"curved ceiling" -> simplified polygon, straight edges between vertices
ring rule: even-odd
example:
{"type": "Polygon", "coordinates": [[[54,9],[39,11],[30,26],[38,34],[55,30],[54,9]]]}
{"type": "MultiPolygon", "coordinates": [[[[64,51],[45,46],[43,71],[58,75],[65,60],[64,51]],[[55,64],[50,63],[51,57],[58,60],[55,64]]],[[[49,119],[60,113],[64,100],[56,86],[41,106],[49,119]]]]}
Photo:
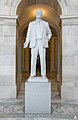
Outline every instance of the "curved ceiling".
{"type": "Polygon", "coordinates": [[[19,23],[21,28],[24,24],[25,24],[29,22],[34,20],[35,18],[35,13],[36,9],[41,9],[43,13],[42,19],[48,22],[50,23],[48,24],[56,24],[54,25],[59,26],[60,18],[56,11],[52,8],[46,5],[41,4],[39,5],[33,5],[24,9],[23,12],[19,17],[19,23]]]}
{"type": "Polygon", "coordinates": [[[62,12],[61,13],[61,9],[60,5],[57,0],[21,0],[21,1],[18,6],[17,11],[17,15],[19,15],[20,17],[20,15],[23,11],[23,10],[29,6],[33,5],[37,5],[42,4],[47,5],[53,8],[58,14],[59,16],[62,12]]]}
{"type": "Polygon", "coordinates": [[[21,0],[21,1],[18,6],[17,10],[17,14],[19,18],[18,21],[19,19],[19,25],[20,25],[19,29],[22,30],[24,30],[27,26],[29,22],[34,20],[35,18],[35,13],[36,9],[41,9],[43,13],[42,19],[48,22],[50,26],[57,30],[58,28],[59,30],[60,16],[61,12],[61,8],[58,2],[56,1],[58,0],[21,0]]]}

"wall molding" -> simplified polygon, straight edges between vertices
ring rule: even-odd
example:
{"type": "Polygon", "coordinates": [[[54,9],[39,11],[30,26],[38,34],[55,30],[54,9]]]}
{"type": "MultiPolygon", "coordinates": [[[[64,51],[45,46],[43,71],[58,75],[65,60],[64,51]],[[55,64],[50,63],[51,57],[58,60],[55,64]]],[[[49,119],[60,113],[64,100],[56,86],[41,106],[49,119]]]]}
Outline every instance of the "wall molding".
{"type": "Polygon", "coordinates": [[[0,18],[3,19],[18,19],[18,16],[16,15],[0,15],[0,18]]]}

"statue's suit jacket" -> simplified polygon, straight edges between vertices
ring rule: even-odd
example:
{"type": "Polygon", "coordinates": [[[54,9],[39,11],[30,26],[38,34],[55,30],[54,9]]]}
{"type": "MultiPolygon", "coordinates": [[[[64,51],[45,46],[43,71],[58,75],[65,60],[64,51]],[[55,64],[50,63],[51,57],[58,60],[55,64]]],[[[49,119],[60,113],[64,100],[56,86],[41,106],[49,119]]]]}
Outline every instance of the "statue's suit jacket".
{"type": "MultiPolygon", "coordinates": [[[[41,27],[40,32],[42,33],[41,36],[42,43],[41,43],[43,47],[48,48],[48,42],[51,37],[52,34],[48,24],[49,23],[42,20],[41,21],[41,27]]],[[[30,46],[30,48],[34,48],[36,45],[36,34],[37,36],[36,31],[36,21],[33,21],[29,23],[28,29],[27,33],[26,42],[27,43],[29,44],[30,42],[29,48],[30,46]]]]}

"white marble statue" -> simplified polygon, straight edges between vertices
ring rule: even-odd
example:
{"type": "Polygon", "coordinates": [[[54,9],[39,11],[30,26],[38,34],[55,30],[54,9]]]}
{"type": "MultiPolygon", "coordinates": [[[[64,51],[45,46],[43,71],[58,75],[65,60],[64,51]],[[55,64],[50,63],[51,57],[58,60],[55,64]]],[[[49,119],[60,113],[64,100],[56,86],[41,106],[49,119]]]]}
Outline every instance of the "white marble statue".
{"type": "Polygon", "coordinates": [[[29,46],[31,49],[31,72],[30,76],[32,77],[36,76],[36,66],[37,56],[39,52],[40,59],[41,71],[41,75],[42,77],[46,77],[46,48],[48,48],[48,42],[50,39],[52,35],[51,31],[47,22],[42,20],[41,18],[42,16],[42,11],[40,10],[36,10],[36,20],[29,23],[29,27],[28,28],[26,40],[24,44],[24,48],[27,48],[29,43],[30,43],[30,46],[29,46]]]}

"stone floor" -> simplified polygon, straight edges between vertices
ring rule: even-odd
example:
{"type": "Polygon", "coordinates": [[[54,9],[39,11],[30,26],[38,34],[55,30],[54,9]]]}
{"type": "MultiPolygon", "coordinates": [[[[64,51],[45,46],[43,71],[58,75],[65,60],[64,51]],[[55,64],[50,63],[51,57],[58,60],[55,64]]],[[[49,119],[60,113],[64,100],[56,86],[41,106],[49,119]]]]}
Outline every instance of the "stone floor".
{"type": "MultiPolygon", "coordinates": [[[[78,120],[77,117],[78,119],[78,101],[73,101],[61,100],[60,101],[59,96],[57,92],[53,92],[52,95],[52,113],[50,114],[25,114],[25,99],[20,97],[17,99],[0,99],[0,120],[74,120],[74,119],[78,120]]],[[[22,91],[21,93],[23,94],[22,91]]]]}
{"type": "Polygon", "coordinates": [[[25,114],[25,99],[24,95],[25,97],[24,92],[24,84],[22,84],[21,87],[20,92],[18,98],[19,99],[0,99],[0,120],[75,120],[73,119],[78,120],[78,101],[72,101],[64,100],[60,100],[60,98],[58,90],[57,91],[56,87],[53,88],[52,93],[52,110],[51,114],[25,114]]]}

